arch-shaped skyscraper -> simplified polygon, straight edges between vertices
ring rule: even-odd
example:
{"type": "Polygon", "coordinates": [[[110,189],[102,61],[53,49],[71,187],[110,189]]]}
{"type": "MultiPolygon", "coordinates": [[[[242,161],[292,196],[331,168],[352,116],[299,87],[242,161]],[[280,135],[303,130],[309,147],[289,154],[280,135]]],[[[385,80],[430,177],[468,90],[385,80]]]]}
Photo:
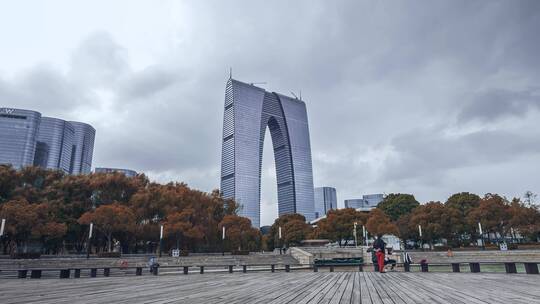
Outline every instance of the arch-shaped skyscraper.
{"type": "Polygon", "coordinates": [[[267,92],[261,88],[232,79],[227,81],[225,99],[222,144],[221,190],[224,198],[234,198],[241,206],[240,215],[245,216],[251,219],[253,226],[260,227],[260,207],[261,173],[263,147],[266,127],[270,129],[276,167],[278,198],[278,214],[296,213],[303,214],[308,221],[314,219],[314,198],[312,166],[309,132],[306,106],[303,101],[276,93],[267,92]]]}

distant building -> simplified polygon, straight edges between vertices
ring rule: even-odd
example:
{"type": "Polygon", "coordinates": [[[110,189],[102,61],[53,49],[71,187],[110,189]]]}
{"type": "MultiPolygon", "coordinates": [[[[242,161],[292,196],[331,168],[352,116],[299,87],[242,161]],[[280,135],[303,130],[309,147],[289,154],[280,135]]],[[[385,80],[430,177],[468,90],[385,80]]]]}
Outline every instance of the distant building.
{"type": "Polygon", "coordinates": [[[114,172],[122,173],[128,177],[135,177],[137,174],[137,172],[133,170],[128,169],[112,168],[105,168],[101,167],[99,168],[95,168],[95,173],[116,173],[114,172]]]}
{"type": "Polygon", "coordinates": [[[27,110],[7,108],[0,108],[0,164],[10,164],[15,168],[19,169],[23,167],[33,165],[51,169],[58,169],[70,174],[89,173],[91,168],[94,143],[95,129],[91,126],[82,122],[65,121],[60,119],[48,117],[42,117],[40,112],[27,110]]]}
{"type": "Polygon", "coordinates": [[[36,146],[36,140],[42,115],[39,112],[27,110],[6,108],[0,108],[0,164],[10,164],[15,168],[19,169],[26,166],[30,166],[34,163],[34,159],[36,146]]]}
{"type": "Polygon", "coordinates": [[[383,194],[370,194],[368,195],[363,195],[363,197],[359,199],[349,199],[344,201],[345,208],[353,208],[358,210],[359,211],[369,211],[374,208],[376,208],[379,203],[383,200],[384,196],[383,194]]]}
{"type": "Polygon", "coordinates": [[[318,187],[314,189],[315,217],[316,219],[327,214],[328,210],[337,209],[337,196],[336,189],[332,187],[318,187]]]}

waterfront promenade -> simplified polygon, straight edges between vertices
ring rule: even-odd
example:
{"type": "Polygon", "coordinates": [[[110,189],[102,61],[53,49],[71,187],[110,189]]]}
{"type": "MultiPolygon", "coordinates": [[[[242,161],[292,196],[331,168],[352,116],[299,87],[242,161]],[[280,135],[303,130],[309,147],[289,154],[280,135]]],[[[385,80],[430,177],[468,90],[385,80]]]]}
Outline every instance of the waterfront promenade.
{"type": "Polygon", "coordinates": [[[90,278],[71,280],[50,279],[46,280],[0,280],[0,303],[53,303],[57,304],[66,303],[374,303],[406,303],[540,303],[540,276],[520,274],[515,275],[488,273],[389,273],[383,274],[368,272],[294,272],[288,273],[278,273],[216,274],[183,276],[171,275],[128,277],[90,278]]]}

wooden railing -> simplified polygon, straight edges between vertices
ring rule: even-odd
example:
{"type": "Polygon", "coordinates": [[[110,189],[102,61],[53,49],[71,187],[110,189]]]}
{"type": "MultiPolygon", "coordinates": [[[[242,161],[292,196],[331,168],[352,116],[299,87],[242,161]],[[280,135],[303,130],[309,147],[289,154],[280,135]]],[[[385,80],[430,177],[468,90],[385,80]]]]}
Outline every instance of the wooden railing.
{"type": "MultiPolygon", "coordinates": [[[[227,265],[206,265],[172,266],[128,267],[103,267],[81,268],[39,268],[17,269],[0,269],[0,274],[6,278],[5,274],[11,273],[12,275],[6,277],[16,277],[22,279],[28,278],[37,279],[42,278],[43,274],[48,274],[47,277],[55,277],[63,279],[72,278],[81,278],[81,273],[85,273],[89,277],[93,278],[98,276],[107,277],[111,276],[111,270],[118,271],[125,276],[134,273],[136,277],[143,275],[143,271],[154,275],[171,270],[177,271],[181,274],[186,275],[196,273],[204,274],[207,268],[212,268],[211,272],[218,273],[224,273],[243,272],[241,273],[266,271],[275,272],[289,272],[292,270],[310,270],[317,273],[321,269],[328,269],[329,272],[334,272],[336,268],[347,268],[362,272],[367,265],[373,266],[373,264],[360,264],[356,263],[346,264],[340,264],[316,265],[291,265],[287,264],[283,265],[273,264],[227,265]]],[[[421,272],[430,272],[430,267],[442,269],[451,268],[452,272],[460,272],[466,267],[472,273],[477,273],[481,272],[483,267],[496,266],[500,267],[504,265],[505,273],[512,274],[518,273],[516,264],[523,265],[526,274],[539,274],[538,262],[496,262],[492,263],[476,262],[468,262],[466,263],[434,263],[406,264],[400,263],[396,265],[403,268],[403,272],[409,272],[413,269],[417,269],[421,272]]]]}

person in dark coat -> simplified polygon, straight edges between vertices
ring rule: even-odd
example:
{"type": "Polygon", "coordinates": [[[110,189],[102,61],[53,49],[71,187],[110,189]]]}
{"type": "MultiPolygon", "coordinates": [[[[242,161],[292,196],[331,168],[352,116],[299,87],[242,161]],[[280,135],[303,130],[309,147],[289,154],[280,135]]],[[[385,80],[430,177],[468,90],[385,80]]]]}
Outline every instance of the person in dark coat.
{"type": "Polygon", "coordinates": [[[380,273],[384,273],[385,252],[386,244],[382,238],[382,235],[378,234],[377,238],[373,244],[373,248],[375,251],[377,259],[377,263],[379,267],[379,271],[380,273]]]}

